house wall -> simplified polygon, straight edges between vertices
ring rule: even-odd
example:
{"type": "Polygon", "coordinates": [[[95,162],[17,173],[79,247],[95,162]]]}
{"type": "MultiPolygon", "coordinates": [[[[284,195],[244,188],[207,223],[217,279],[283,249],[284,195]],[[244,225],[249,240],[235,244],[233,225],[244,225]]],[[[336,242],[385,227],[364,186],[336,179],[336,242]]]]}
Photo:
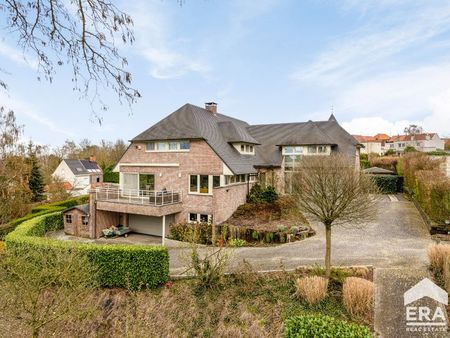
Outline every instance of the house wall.
{"type": "Polygon", "coordinates": [[[119,171],[123,173],[146,173],[155,175],[155,190],[161,190],[164,188],[182,193],[182,211],[176,214],[176,222],[180,222],[187,221],[189,213],[194,213],[214,215],[214,194],[216,189],[213,189],[212,194],[208,195],[193,194],[189,192],[189,175],[193,174],[202,175],[224,175],[224,163],[205,141],[201,140],[191,140],[189,151],[169,152],[149,152],[145,151],[146,143],[133,143],[125,153],[120,162],[119,171]],[[144,166],[126,166],[127,163],[139,164],[140,163],[147,164],[144,166]],[[155,164],[155,166],[147,166],[150,164],[155,164]]]}
{"type": "Polygon", "coordinates": [[[89,225],[82,225],[82,217],[87,215],[81,211],[77,209],[72,209],[63,213],[64,227],[64,232],[69,235],[90,238],[90,230],[89,225]],[[72,215],[72,223],[66,223],[66,215],[72,215]]]}
{"type": "Polygon", "coordinates": [[[383,149],[384,150],[381,142],[363,142],[364,148],[361,149],[361,153],[363,154],[367,154],[374,153],[381,155],[383,153],[383,149]]]}
{"type": "Polygon", "coordinates": [[[241,183],[234,185],[223,187],[214,188],[213,202],[214,218],[214,223],[219,224],[227,220],[240,205],[246,203],[246,198],[247,194],[253,183],[241,183]]]}

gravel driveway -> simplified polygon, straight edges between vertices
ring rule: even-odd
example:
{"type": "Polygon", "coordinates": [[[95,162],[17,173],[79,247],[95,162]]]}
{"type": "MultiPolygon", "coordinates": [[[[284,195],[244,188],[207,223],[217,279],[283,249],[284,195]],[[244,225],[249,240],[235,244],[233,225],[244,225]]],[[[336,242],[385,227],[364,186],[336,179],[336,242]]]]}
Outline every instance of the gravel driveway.
{"type": "MultiPolygon", "coordinates": [[[[332,228],[332,265],[372,265],[376,267],[424,267],[426,260],[426,248],[432,241],[426,227],[413,203],[405,200],[400,195],[392,201],[388,196],[384,196],[378,203],[378,216],[376,221],[361,228],[357,228],[338,226],[332,228]]],[[[325,244],[325,238],[323,226],[319,224],[312,224],[317,232],[316,236],[297,242],[270,247],[253,247],[228,249],[232,252],[231,267],[237,267],[244,259],[250,263],[255,270],[267,270],[284,268],[290,269],[303,265],[324,264],[325,244]]],[[[185,248],[170,249],[170,270],[172,275],[179,274],[185,270],[184,266],[186,261],[184,258],[188,253],[185,248]]]]}

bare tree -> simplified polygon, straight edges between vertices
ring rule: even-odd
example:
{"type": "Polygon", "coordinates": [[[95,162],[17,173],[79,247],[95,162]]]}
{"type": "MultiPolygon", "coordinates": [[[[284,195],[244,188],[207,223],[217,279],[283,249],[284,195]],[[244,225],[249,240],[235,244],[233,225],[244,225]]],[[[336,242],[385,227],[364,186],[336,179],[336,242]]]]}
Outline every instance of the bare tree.
{"type": "Polygon", "coordinates": [[[292,193],[301,211],[315,220],[320,222],[325,226],[326,234],[326,251],[325,258],[326,276],[330,278],[331,270],[331,229],[333,225],[343,224],[354,226],[359,226],[373,219],[375,212],[375,195],[376,189],[371,179],[355,169],[354,161],[344,155],[336,155],[326,156],[304,156],[298,165],[297,169],[292,178],[292,193]]]}
{"type": "MultiPolygon", "coordinates": [[[[73,89],[90,98],[92,108],[94,103],[100,103],[100,109],[107,109],[106,105],[101,101],[99,94],[99,85],[111,88],[118,94],[120,100],[124,99],[131,105],[141,94],[131,86],[132,76],[125,68],[128,60],[119,54],[118,43],[126,45],[133,43],[134,37],[131,28],[133,23],[131,17],[116,7],[111,1],[101,0],[6,0],[0,2],[0,9],[6,19],[6,25],[9,35],[13,36],[25,54],[37,60],[38,71],[47,81],[52,81],[56,68],[67,63],[72,67],[72,77],[73,89]]],[[[0,86],[7,88],[6,82],[0,79],[0,86]]]]}
{"type": "Polygon", "coordinates": [[[412,124],[407,127],[405,127],[404,132],[405,134],[410,135],[415,135],[423,133],[423,128],[420,126],[413,124],[412,124]]]}

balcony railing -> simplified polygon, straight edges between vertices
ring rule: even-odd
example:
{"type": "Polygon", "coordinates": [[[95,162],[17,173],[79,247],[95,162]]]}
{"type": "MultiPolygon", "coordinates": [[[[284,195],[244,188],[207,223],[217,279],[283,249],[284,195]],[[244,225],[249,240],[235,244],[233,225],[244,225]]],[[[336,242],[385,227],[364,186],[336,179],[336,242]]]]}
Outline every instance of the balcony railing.
{"type": "Polygon", "coordinates": [[[96,200],[101,201],[117,202],[122,203],[156,206],[161,206],[173,204],[181,202],[181,192],[163,190],[163,191],[144,190],[132,189],[121,189],[117,187],[108,186],[106,187],[98,187],[95,189],[96,195],[96,200]]]}

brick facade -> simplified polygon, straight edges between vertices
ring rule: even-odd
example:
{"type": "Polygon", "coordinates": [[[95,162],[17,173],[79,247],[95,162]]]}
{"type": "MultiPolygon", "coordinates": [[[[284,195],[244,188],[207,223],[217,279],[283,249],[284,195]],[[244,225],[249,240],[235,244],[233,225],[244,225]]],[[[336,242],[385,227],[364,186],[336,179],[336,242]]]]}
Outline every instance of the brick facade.
{"type": "Polygon", "coordinates": [[[253,183],[241,183],[233,185],[222,187],[214,188],[213,201],[214,223],[219,224],[227,220],[239,206],[245,203],[247,194],[253,183]]]}

